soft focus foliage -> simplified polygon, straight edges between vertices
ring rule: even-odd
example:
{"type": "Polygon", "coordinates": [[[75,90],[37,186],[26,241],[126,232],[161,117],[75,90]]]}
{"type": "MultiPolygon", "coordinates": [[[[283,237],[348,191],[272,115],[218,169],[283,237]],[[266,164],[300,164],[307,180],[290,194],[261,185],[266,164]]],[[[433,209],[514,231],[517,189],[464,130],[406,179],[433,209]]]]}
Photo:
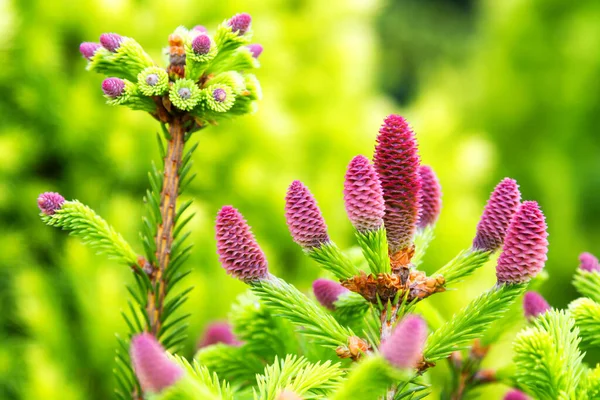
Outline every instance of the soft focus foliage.
{"type": "MultiPolygon", "coordinates": [[[[312,190],[336,240],[344,247],[354,240],[342,203],[343,175],[352,156],[371,153],[381,116],[399,111],[398,100],[419,137],[421,158],[436,170],[444,190],[444,208],[436,229],[437,237],[422,264],[432,272],[469,243],[489,189],[505,175],[518,179],[525,199],[538,199],[548,219],[551,244],[547,268],[552,278],[540,289],[558,308],[576,296],[569,282],[579,253],[586,248],[597,254],[600,240],[600,150],[596,121],[600,103],[600,24],[600,5],[595,1],[566,2],[558,0],[469,1],[365,0],[301,1],[247,0],[234,2],[162,1],[67,1],[18,0],[1,2],[0,138],[0,393],[8,398],[110,399],[113,386],[114,333],[127,331],[119,312],[126,307],[127,293],[122,283],[133,281],[129,269],[99,256],[72,238],[39,224],[36,197],[42,191],[56,191],[89,205],[128,239],[134,239],[141,223],[142,200],[152,159],[159,160],[154,136],[159,126],[144,114],[104,105],[100,76],[87,73],[78,48],[80,41],[96,40],[102,32],[116,32],[136,39],[158,60],[163,49],[157,47],[177,25],[217,25],[224,17],[245,10],[257,21],[253,38],[264,46],[259,74],[264,94],[258,113],[202,132],[195,138],[200,144],[193,158],[199,174],[185,196],[195,198],[192,240],[196,243],[190,264],[194,272],[185,280],[196,287],[185,307],[192,314],[188,355],[210,319],[223,318],[243,285],[227,277],[217,262],[213,232],[214,217],[222,204],[236,204],[253,227],[274,273],[306,290],[320,271],[289,238],[283,212],[286,186],[299,178],[312,190]]],[[[496,281],[491,263],[459,290],[439,295],[432,301],[448,316],[496,281]]],[[[490,359],[509,361],[510,356],[498,348],[490,359]]]]}

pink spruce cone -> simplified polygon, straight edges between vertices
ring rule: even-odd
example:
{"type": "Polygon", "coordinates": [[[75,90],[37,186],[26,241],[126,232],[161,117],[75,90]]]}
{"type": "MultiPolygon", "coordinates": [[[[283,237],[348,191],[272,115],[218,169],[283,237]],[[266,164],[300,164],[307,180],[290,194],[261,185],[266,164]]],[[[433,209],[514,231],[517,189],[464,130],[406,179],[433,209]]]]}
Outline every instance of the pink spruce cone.
{"type": "Polygon", "coordinates": [[[217,215],[216,226],[217,254],[218,252],[220,262],[227,273],[245,282],[262,279],[268,277],[268,271],[266,258],[263,252],[259,246],[246,221],[240,213],[236,209],[231,206],[224,206],[217,215]]]}
{"type": "Polygon", "coordinates": [[[516,389],[513,389],[505,394],[503,400],[528,400],[530,399],[527,395],[520,391],[516,389]]]}
{"type": "Polygon", "coordinates": [[[198,348],[206,347],[214,344],[221,343],[228,345],[236,346],[240,344],[240,343],[236,338],[229,323],[225,322],[215,322],[210,324],[209,324],[199,344],[198,343],[198,348]]]}
{"type": "Polygon", "coordinates": [[[207,33],[207,28],[202,25],[197,25],[192,28],[193,31],[203,33],[207,33]]]}
{"type": "Polygon", "coordinates": [[[590,272],[600,272],[600,264],[598,260],[595,256],[588,252],[580,253],[579,259],[580,263],[579,269],[590,272]]]}
{"type": "Polygon", "coordinates": [[[137,335],[132,338],[130,352],[133,367],[142,389],[146,393],[159,393],[165,389],[175,384],[184,374],[184,370],[168,357],[164,349],[151,333],[143,333],[137,335]]]}
{"type": "Polygon", "coordinates": [[[400,369],[404,369],[415,368],[422,356],[422,351],[427,335],[427,327],[425,321],[420,317],[416,315],[408,315],[400,322],[390,336],[380,345],[380,352],[387,361],[394,366],[400,369]]]}
{"type": "Polygon", "coordinates": [[[544,216],[536,202],[532,201],[525,201],[519,208],[511,221],[507,231],[503,250],[498,259],[496,274],[498,283],[519,283],[528,281],[541,271],[547,259],[548,244],[547,237],[547,227],[544,216]]]}
{"type": "Polygon", "coordinates": [[[105,95],[111,98],[116,98],[122,95],[125,89],[125,81],[119,78],[110,77],[112,78],[106,78],[102,83],[102,89],[105,95]]]}
{"type": "Polygon", "coordinates": [[[505,178],[496,186],[487,203],[477,227],[477,233],[473,243],[473,248],[485,251],[496,251],[502,246],[508,227],[513,216],[519,207],[521,197],[516,180],[505,178]]]}
{"type": "Polygon", "coordinates": [[[384,195],[385,205],[384,223],[386,230],[390,254],[394,254],[411,246],[419,216],[419,208],[421,185],[418,169],[420,161],[415,136],[405,119],[397,115],[389,115],[379,131],[374,157],[374,165],[379,176],[384,195]]]}
{"type": "Polygon", "coordinates": [[[426,165],[421,165],[418,170],[422,185],[421,191],[420,208],[420,214],[418,226],[421,230],[429,226],[433,226],[436,222],[440,214],[442,205],[441,195],[442,196],[440,183],[435,173],[431,167],[426,165]]]}
{"type": "Polygon", "coordinates": [[[115,33],[105,33],[100,36],[100,42],[103,47],[112,52],[116,52],[117,50],[120,46],[122,41],[123,41],[123,37],[115,33]]]}
{"type": "Polygon", "coordinates": [[[277,398],[277,400],[304,400],[299,395],[292,391],[285,389],[287,390],[282,391],[277,398]]]}
{"type": "Polygon", "coordinates": [[[240,36],[245,34],[248,30],[250,26],[252,19],[250,15],[246,13],[241,13],[234,16],[228,21],[228,25],[232,28],[232,32],[237,32],[240,36]]]}
{"type": "Polygon", "coordinates": [[[251,44],[246,47],[249,49],[252,54],[253,58],[257,58],[262,54],[263,50],[263,46],[259,44],[251,44]]]}
{"type": "Polygon", "coordinates": [[[61,209],[65,201],[64,197],[58,193],[54,192],[46,192],[41,194],[40,194],[37,200],[38,206],[41,212],[46,215],[53,215],[57,210],[61,209]]]}
{"type": "Polygon", "coordinates": [[[320,210],[313,196],[306,186],[296,179],[287,190],[285,211],[286,221],[291,235],[294,241],[303,248],[308,250],[322,245],[330,241],[327,231],[327,227],[320,210]]]}
{"type": "Polygon", "coordinates": [[[209,53],[211,48],[211,40],[209,36],[205,34],[201,34],[197,36],[192,40],[192,44],[191,46],[195,54],[201,55],[205,55],[209,53]]]}
{"type": "Polygon", "coordinates": [[[374,231],[382,227],[385,213],[385,205],[383,197],[383,192],[379,178],[373,166],[366,157],[360,155],[353,158],[349,165],[345,176],[344,189],[344,200],[347,214],[352,224],[359,232],[370,231],[374,231]]]}
{"type": "Polygon", "coordinates": [[[543,296],[538,293],[534,291],[529,291],[524,295],[523,302],[523,306],[525,318],[528,320],[531,320],[542,314],[543,314],[551,308],[543,296]]]}
{"type": "Polygon", "coordinates": [[[89,42],[83,42],[82,44],[81,42],[79,49],[82,56],[89,60],[93,57],[96,51],[101,47],[102,47],[99,43],[89,42]]]}
{"type": "Polygon", "coordinates": [[[331,310],[334,310],[334,303],[338,300],[340,296],[350,291],[345,288],[339,283],[335,281],[327,279],[320,278],[315,280],[312,285],[315,296],[321,305],[331,310]]]}

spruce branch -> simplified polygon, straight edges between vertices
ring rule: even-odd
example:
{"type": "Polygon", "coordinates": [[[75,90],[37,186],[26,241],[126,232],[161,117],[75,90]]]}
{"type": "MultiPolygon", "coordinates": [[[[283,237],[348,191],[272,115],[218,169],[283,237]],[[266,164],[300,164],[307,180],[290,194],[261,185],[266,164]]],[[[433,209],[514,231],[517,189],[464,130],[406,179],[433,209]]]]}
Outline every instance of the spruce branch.
{"type": "Polygon", "coordinates": [[[575,287],[580,294],[593,300],[596,302],[600,302],[600,272],[596,271],[588,271],[580,268],[575,271],[573,283],[575,287]]]}
{"type": "Polygon", "coordinates": [[[595,347],[600,345],[600,304],[588,298],[579,298],[571,303],[569,306],[569,310],[573,319],[580,332],[580,337],[582,338],[582,342],[587,347],[595,347]]]}
{"type": "Polygon", "coordinates": [[[199,364],[197,360],[189,361],[182,357],[177,355],[173,355],[174,360],[182,367],[183,367],[189,376],[196,380],[198,384],[205,387],[216,397],[223,400],[234,400],[233,392],[229,385],[226,381],[220,381],[216,373],[211,373],[207,367],[199,364]]]}
{"type": "Polygon", "coordinates": [[[254,384],[256,375],[262,372],[264,368],[262,361],[242,347],[235,346],[231,346],[219,343],[200,349],[196,354],[194,358],[198,360],[199,364],[205,366],[212,372],[216,374],[219,378],[224,379],[232,384],[237,386],[246,387],[254,384]]]}
{"type": "Polygon", "coordinates": [[[385,229],[382,227],[378,229],[369,231],[356,231],[356,237],[364,256],[367,261],[371,271],[373,274],[386,273],[390,273],[391,271],[390,261],[388,253],[387,239],[385,229]]]}
{"type": "Polygon", "coordinates": [[[470,275],[487,262],[493,252],[474,249],[468,249],[462,251],[453,259],[433,274],[436,275],[442,275],[446,281],[445,285],[449,286],[460,281],[470,275]]]}
{"type": "Polygon", "coordinates": [[[422,262],[422,260],[431,242],[434,238],[434,225],[428,225],[423,228],[419,228],[416,233],[414,240],[415,250],[411,263],[417,268],[422,262]]]}

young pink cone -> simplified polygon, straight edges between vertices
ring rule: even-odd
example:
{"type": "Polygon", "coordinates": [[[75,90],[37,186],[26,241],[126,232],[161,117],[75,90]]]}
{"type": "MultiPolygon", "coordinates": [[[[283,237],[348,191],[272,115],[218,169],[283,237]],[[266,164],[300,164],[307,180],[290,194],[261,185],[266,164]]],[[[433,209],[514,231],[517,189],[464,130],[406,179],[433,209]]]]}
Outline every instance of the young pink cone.
{"type": "Polygon", "coordinates": [[[259,246],[246,221],[236,208],[229,206],[224,206],[217,215],[216,226],[217,254],[218,252],[220,262],[227,273],[245,282],[250,282],[256,280],[264,279],[268,277],[268,271],[266,258],[262,250],[259,246]]]}
{"type": "Polygon", "coordinates": [[[427,326],[424,320],[420,317],[416,315],[408,315],[402,319],[390,336],[380,345],[380,352],[388,362],[397,368],[402,369],[411,369],[416,367],[422,356],[422,351],[427,335],[427,326]]]}
{"type": "Polygon", "coordinates": [[[385,213],[385,205],[383,197],[383,192],[376,170],[366,157],[360,155],[353,158],[349,165],[345,176],[344,189],[344,199],[347,215],[355,229],[360,232],[371,231],[375,231],[382,227],[385,213]]]}
{"type": "Polygon", "coordinates": [[[252,54],[253,58],[257,58],[262,54],[263,50],[264,50],[262,45],[258,44],[251,44],[246,47],[249,49],[252,54]]]}
{"type": "Polygon", "coordinates": [[[285,211],[286,221],[291,235],[294,241],[304,249],[307,250],[318,247],[330,241],[327,231],[327,227],[320,210],[313,196],[306,186],[296,179],[287,190],[285,211]]]}
{"type": "Polygon", "coordinates": [[[512,219],[507,231],[503,249],[498,259],[496,270],[497,279],[499,284],[506,283],[520,283],[528,281],[541,271],[547,259],[548,244],[547,237],[547,227],[544,216],[536,202],[532,201],[524,201],[512,219]]]}
{"type": "Polygon", "coordinates": [[[598,260],[595,256],[588,252],[580,253],[579,259],[580,263],[579,268],[582,270],[590,272],[600,272],[600,264],[598,260]]]}
{"type": "Polygon", "coordinates": [[[252,19],[250,15],[246,13],[241,13],[234,16],[228,21],[228,25],[232,28],[232,32],[236,33],[237,32],[239,36],[244,35],[248,30],[250,26],[252,19]]]}
{"type": "Polygon", "coordinates": [[[112,77],[110,78],[106,78],[102,83],[102,89],[105,95],[111,98],[116,98],[122,95],[125,89],[125,81],[119,78],[112,77]]]}
{"type": "Polygon", "coordinates": [[[53,215],[57,210],[61,209],[65,201],[64,197],[58,193],[54,192],[46,192],[41,194],[40,194],[37,200],[38,206],[41,212],[46,215],[53,215]]]}
{"type": "Polygon", "coordinates": [[[112,52],[116,52],[117,50],[120,46],[122,41],[123,41],[123,37],[115,33],[105,33],[100,36],[100,42],[103,47],[112,52]]]}
{"type": "Polygon", "coordinates": [[[339,298],[343,294],[350,292],[339,283],[335,281],[327,279],[320,278],[315,280],[312,285],[315,296],[321,305],[331,310],[335,310],[334,304],[339,298]]]}
{"type": "Polygon", "coordinates": [[[299,395],[292,391],[285,389],[287,390],[282,391],[277,398],[277,400],[304,400],[299,395]]]}
{"type": "Polygon", "coordinates": [[[168,357],[164,349],[151,333],[142,333],[133,337],[131,341],[130,354],[134,370],[144,393],[159,393],[165,389],[173,385],[184,376],[184,370],[168,357]]]}
{"type": "Polygon", "coordinates": [[[502,247],[508,227],[513,216],[519,207],[521,196],[517,182],[509,178],[505,178],[496,186],[487,203],[477,227],[477,233],[473,243],[473,248],[485,251],[495,251],[502,247]]]}
{"type": "Polygon", "coordinates": [[[520,391],[516,389],[513,389],[505,394],[503,400],[530,400],[530,399],[527,395],[520,391]]]}
{"type": "Polygon", "coordinates": [[[79,49],[82,56],[89,60],[93,57],[96,51],[101,47],[102,47],[99,43],[89,42],[83,42],[82,44],[81,42],[79,49]]]}
{"type": "Polygon", "coordinates": [[[209,36],[205,34],[200,34],[193,39],[191,47],[195,54],[201,55],[205,55],[209,53],[211,48],[211,41],[209,36]]]}
{"type": "Polygon", "coordinates": [[[551,308],[545,299],[538,293],[534,291],[529,291],[524,295],[523,302],[524,315],[527,320],[531,320],[542,314],[543,314],[551,308]]]}
{"type": "Polygon", "coordinates": [[[440,183],[435,173],[431,167],[426,165],[421,165],[418,170],[422,185],[421,189],[420,212],[418,228],[423,229],[429,226],[434,226],[440,214],[442,205],[441,196],[442,196],[440,183]]]}
{"type": "Polygon", "coordinates": [[[236,338],[234,334],[230,325],[226,322],[215,322],[210,324],[209,324],[201,340],[198,345],[198,348],[206,347],[214,344],[221,343],[234,346],[238,346],[240,343],[236,338]]]}
{"type": "Polygon", "coordinates": [[[419,209],[421,182],[418,171],[420,161],[415,136],[405,119],[397,115],[389,115],[379,131],[374,157],[374,164],[380,180],[383,191],[385,203],[385,209],[384,224],[386,229],[390,255],[393,255],[411,246],[419,216],[419,209]]]}

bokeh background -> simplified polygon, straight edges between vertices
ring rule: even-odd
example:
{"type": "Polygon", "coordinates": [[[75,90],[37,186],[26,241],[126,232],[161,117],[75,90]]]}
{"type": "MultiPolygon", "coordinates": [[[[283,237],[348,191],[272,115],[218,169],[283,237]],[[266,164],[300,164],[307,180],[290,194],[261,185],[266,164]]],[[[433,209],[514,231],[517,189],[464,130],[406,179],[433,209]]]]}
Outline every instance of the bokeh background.
{"type": "MultiPolygon", "coordinates": [[[[265,94],[257,114],[201,132],[193,139],[201,144],[193,159],[199,175],[185,197],[195,199],[193,274],[187,280],[196,287],[186,308],[192,312],[188,356],[208,321],[225,318],[231,302],[245,287],[227,276],[217,263],[212,222],[221,204],[234,204],[248,218],[276,273],[307,291],[320,271],[289,238],[282,211],[287,185],[296,178],[305,182],[317,197],[335,240],[345,248],[355,244],[342,204],[342,184],[346,165],[355,154],[371,155],[377,129],[387,113],[401,113],[411,121],[419,137],[422,160],[437,170],[444,190],[444,210],[424,265],[432,271],[470,244],[479,214],[493,186],[506,175],[519,180],[524,198],[538,200],[546,214],[550,230],[549,279],[540,289],[552,305],[562,307],[576,296],[570,282],[580,251],[600,251],[600,1],[527,0],[246,0],[242,1],[78,0],[0,0],[0,399],[110,399],[115,333],[127,331],[119,313],[128,298],[123,284],[132,280],[129,271],[82,246],[77,240],[40,223],[35,199],[40,192],[52,190],[89,204],[134,244],[141,221],[141,202],[151,161],[159,159],[155,146],[156,123],[144,113],[106,106],[100,91],[101,76],[88,73],[78,49],[79,42],[96,40],[103,31],[134,37],[158,60],[168,36],[178,25],[212,27],[236,12],[249,11],[254,19],[255,40],[265,46],[258,75],[265,94]]],[[[444,316],[495,282],[491,263],[454,291],[439,295],[433,301],[444,316]]],[[[510,356],[498,353],[496,365],[510,356]]]]}

